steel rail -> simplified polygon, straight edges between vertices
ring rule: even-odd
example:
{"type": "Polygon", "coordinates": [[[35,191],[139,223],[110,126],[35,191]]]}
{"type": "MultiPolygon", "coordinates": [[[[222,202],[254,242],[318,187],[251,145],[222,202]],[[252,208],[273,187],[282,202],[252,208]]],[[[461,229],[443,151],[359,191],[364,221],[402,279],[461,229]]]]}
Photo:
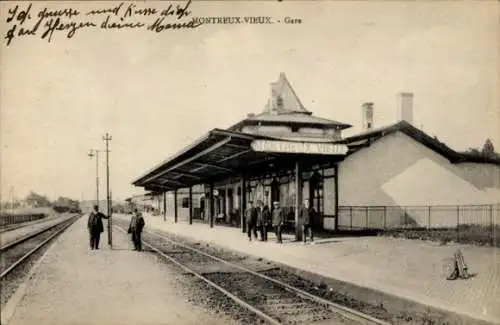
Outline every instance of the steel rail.
{"type": "Polygon", "coordinates": [[[40,219],[20,223],[5,225],[1,227],[0,228],[0,233],[4,233],[10,231],[11,231],[27,226],[29,226],[41,223],[50,221],[55,219],[55,217],[51,216],[43,218],[40,219]]]}
{"type": "Polygon", "coordinates": [[[10,231],[11,231],[27,226],[40,223],[47,220],[42,219],[42,220],[31,221],[15,224],[6,225],[1,227],[0,228],[0,233],[4,233],[10,231]]]}
{"type": "MultiPolygon", "coordinates": [[[[380,325],[392,325],[391,323],[378,319],[358,311],[338,304],[317,296],[278,280],[233,263],[227,261],[197,249],[171,239],[154,231],[149,230],[148,233],[149,233],[166,240],[173,244],[187,249],[210,258],[217,261],[272,282],[280,286],[290,292],[294,293],[303,298],[308,299],[328,307],[334,312],[351,320],[359,322],[380,325]]],[[[149,244],[143,241],[147,246],[158,252],[160,251],[149,244]]],[[[170,256],[168,260],[173,260],[170,256]]],[[[163,256],[166,254],[160,252],[163,256]]],[[[179,265],[181,263],[173,262],[179,265]]],[[[120,229],[124,232],[126,230],[120,229]]]]}
{"type": "Polygon", "coordinates": [[[14,240],[0,247],[0,251],[2,252],[25,241],[37,236],[51,229],[52,229],[58,225],[75,217],[71,217],[61,222],[60,222],[39,230],[32,233],[30,233],[24,236],[14,240]]]}
{"type": "MultiPolygon", "coordinates": [[[[197,272],[193,270],[169,256],[155,247],[143,240],[142,239],[142,243],[146,246],[150,248],[163,257],[167,259],[181,268],[185,271],[191,274],[200,279],[212,287],[216,289],[222,293],[227,296],[239,305],[251,311],[261,318],[265,320],[274,325],[282,325],[282,323],[269,316],[260,310],[249,304],[244,301],[228,291],[208,279],[197,272]]],[[[125,230],[119,226],[115,226],[126,235],[127,233],[125,230]]]]}
{"type": "MultiPolygon", "coordinates": [[[[37,233],[39,235],[45,232],[50,229],[52,229],[65,223],[68,223],[60,229],[34,248],[27,253],[22,256],[22,257],[12,264],[5,270],[0,274],[0,280],[2,279],[24,261],[34,253],[47,244],[48,242],[61,233],[74,223],[79,216],[74,217],[70,218],[59,223],[49,228],[37,233]]],[[[22,241],[23,242],[28,239],[36,236],[30,236],[22,241]]],[[[13,247],[9,243],[9,247],[13,247]]]]}
{"type": "MultiPolygon", "coordinates": [[[[32,224],[28,223],[21,223],[19,224],[11,225],[4,227],[0,228],[0,233],[3,233],[15,230],[32,224]]],[[[34,222],[33,224],[35,224],[34,222]]]]}
{"type": "Polygon", "coordinates": [[[272,282],[282,287],[303,297],[328,306],[335,312],[350,319],[355,321],[370,322],[371,324],[384,325],[391,325],[391,323],[378,319],[358,311],[338,304],[312,294],[283,282],[272,278],[239,265],[234,264],[200,250],[178,242],[154,231],[149,231],[149,232],[174,244],[198,253],[230,266],[252,274],[272,282]]]}

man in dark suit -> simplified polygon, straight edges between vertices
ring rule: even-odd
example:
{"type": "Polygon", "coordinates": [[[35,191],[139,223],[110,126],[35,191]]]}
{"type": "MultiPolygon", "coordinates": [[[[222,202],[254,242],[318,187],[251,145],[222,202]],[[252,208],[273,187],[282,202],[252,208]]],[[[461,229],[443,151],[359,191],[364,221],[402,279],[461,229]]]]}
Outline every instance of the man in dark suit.
{"type": "Polygon", "coordinates": [[[142,250],[142,246],[141,233],[143,229],[145,224],[144,219],[138,209],[134,209],[134,215],[132,216],[128,231],[132,236],[132,240],[134,244],[134,250],[140,251],[142,250]]]}
{"type": "Polygon", "coordinates": [[[104,232],[104,228],[103,224],[102,219],[108,219],[108,217],[103,214],[99,212],[99,207],[96,205],[94,205],[93,210],[89,215],[88,222],[88,229],[90,237],[90,246],[92,250],[99,249],[99,245],[100,237],[101,233],[104,232]]]}
{"type": "Polygon", "coordinates": [[[250,241],[251,241],[252,233],[254,234],[254,238],[257,239],[257,230],[256,228],[258,213],[257,209],[253,206],[253,201],[249,201],[250,206],[247,210],[245,215],[246,219],[247,227],[247,233],[249,240],[250,241]]]}
{"type": "Polygon", "coordinates": [[[304,205],[301,211],[301,216],[303,224],[303,240],[305,245],[307,241],[307,236],[309,233],[310,240],[312,244],[313,241],[313,232],[312,228],[314,217],[315,219],[315,213],[316,215],[314,208],[310,206],[310,202],[307,198],[304,202],[304,205]]]}
{"type": "Polygon", "coordinates": [[[270,212],[268,206],[266,205],[261,201],[259,201],[258,214],[257,222],[257,226],[260,232],[261,236],[261,241],[267,241],[267,229],[270,218],[270,212]]]}
{"type": "Polygon", "coordinates": [[[280,208],[280,203],[276,200],[273,204],[274,208],[272,214],[272,225],[275,231],[277,242],[281,244],[282,242],[282,229],[283,223],[285,219],[284,211],[280,208]]]}

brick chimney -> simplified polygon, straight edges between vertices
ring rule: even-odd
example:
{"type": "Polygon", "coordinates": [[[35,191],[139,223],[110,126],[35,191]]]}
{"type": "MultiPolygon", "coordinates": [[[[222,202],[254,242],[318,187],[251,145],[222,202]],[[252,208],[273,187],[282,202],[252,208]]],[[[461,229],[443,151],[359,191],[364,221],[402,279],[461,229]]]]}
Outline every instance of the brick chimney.
{"type": "Polygon", "coordinates": [[[413,93],[407,92],[401,92],[397,94],[398,109],[397,107],[398,113],[398,120],[403,120],[411,124],[413,124],[413,100],[414,96],[413,93]]]}
{"type": "Polygon", "coordinates": [[[362,104],[362,123],[363,131],[368,131],[372,129],[373,127],[373,105],[375,105],[371,102],[367,102],[367,103],[362,104]]]}

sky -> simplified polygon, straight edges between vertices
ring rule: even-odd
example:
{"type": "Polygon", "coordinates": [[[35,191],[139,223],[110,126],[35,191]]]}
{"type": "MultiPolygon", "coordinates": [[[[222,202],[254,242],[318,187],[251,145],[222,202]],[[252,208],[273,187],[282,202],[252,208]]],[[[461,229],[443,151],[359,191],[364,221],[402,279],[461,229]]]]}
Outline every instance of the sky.
{"type": "MultiPolygon", "coordinates": [[[[271,16],[274,20],[292,17],[302,19],[301,24],[235,25],[210,24],[191,30],[156,33],[143,30],[80,30],[69,40],[60,32],[49,42],[38,37],[15,38],[8,47],[4,38],[9,10],[16,2],[1,2],[0,102],[1,114],[1,200],[9,199],[11,193],[21,198],[32,190],[52,198],[67,196],[77,199],[93,199],[95,195],[95,161],[86,156],[90,148],[104,149],[103,135],[108,132],[113,136],[110,145],[110,186],[114,199],[122,199],[144,191],[131,185],[132,180],[214,128],[225,128],[241,120],[249,113],[258,113],[263,110],[270,91],[269,83],[277,80],[280,72],[285,73],[305,107],[316,115],[354,125],[344,135],[361,132],[361,103],[374,102],[374,127],[383,126],[397,121],[397,92],[414,92],[414,125],[458,151],[482,146],[486,138],[491,138],[496,148],[500,148],[499,56],[500,46],[499,4],[495,1],[378,2],[374,1],[284,1],[192,2],[190,16],[271,16]]],[[[50,9],[75,8],[82,11],[111,7],[118,4],[111,1],[86,3],[52,1],[45,3],[33,2],[33,14],[45,6],[50,9]]],[[[99,165],[101,193],[105,193],[104,159],[100,159],[99,165]]],[[[138,6],[166,8],[169,2],[138,2],[138,6]]]]}

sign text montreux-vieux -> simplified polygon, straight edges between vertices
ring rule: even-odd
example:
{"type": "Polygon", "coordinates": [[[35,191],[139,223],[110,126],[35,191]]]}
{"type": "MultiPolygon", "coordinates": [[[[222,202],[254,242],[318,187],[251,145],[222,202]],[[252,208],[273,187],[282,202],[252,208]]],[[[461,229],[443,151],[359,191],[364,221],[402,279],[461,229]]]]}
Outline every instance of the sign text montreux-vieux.
{"type": "Polygon", "coordinates": [[[348,149],[347,146],[329,143],[303,142],[272,141],[266,140],[254,140],[251,145],[254,151],[269,152],[281,152],[286,153],[309,154],[336,155],[345,155],[348,149]]]}

